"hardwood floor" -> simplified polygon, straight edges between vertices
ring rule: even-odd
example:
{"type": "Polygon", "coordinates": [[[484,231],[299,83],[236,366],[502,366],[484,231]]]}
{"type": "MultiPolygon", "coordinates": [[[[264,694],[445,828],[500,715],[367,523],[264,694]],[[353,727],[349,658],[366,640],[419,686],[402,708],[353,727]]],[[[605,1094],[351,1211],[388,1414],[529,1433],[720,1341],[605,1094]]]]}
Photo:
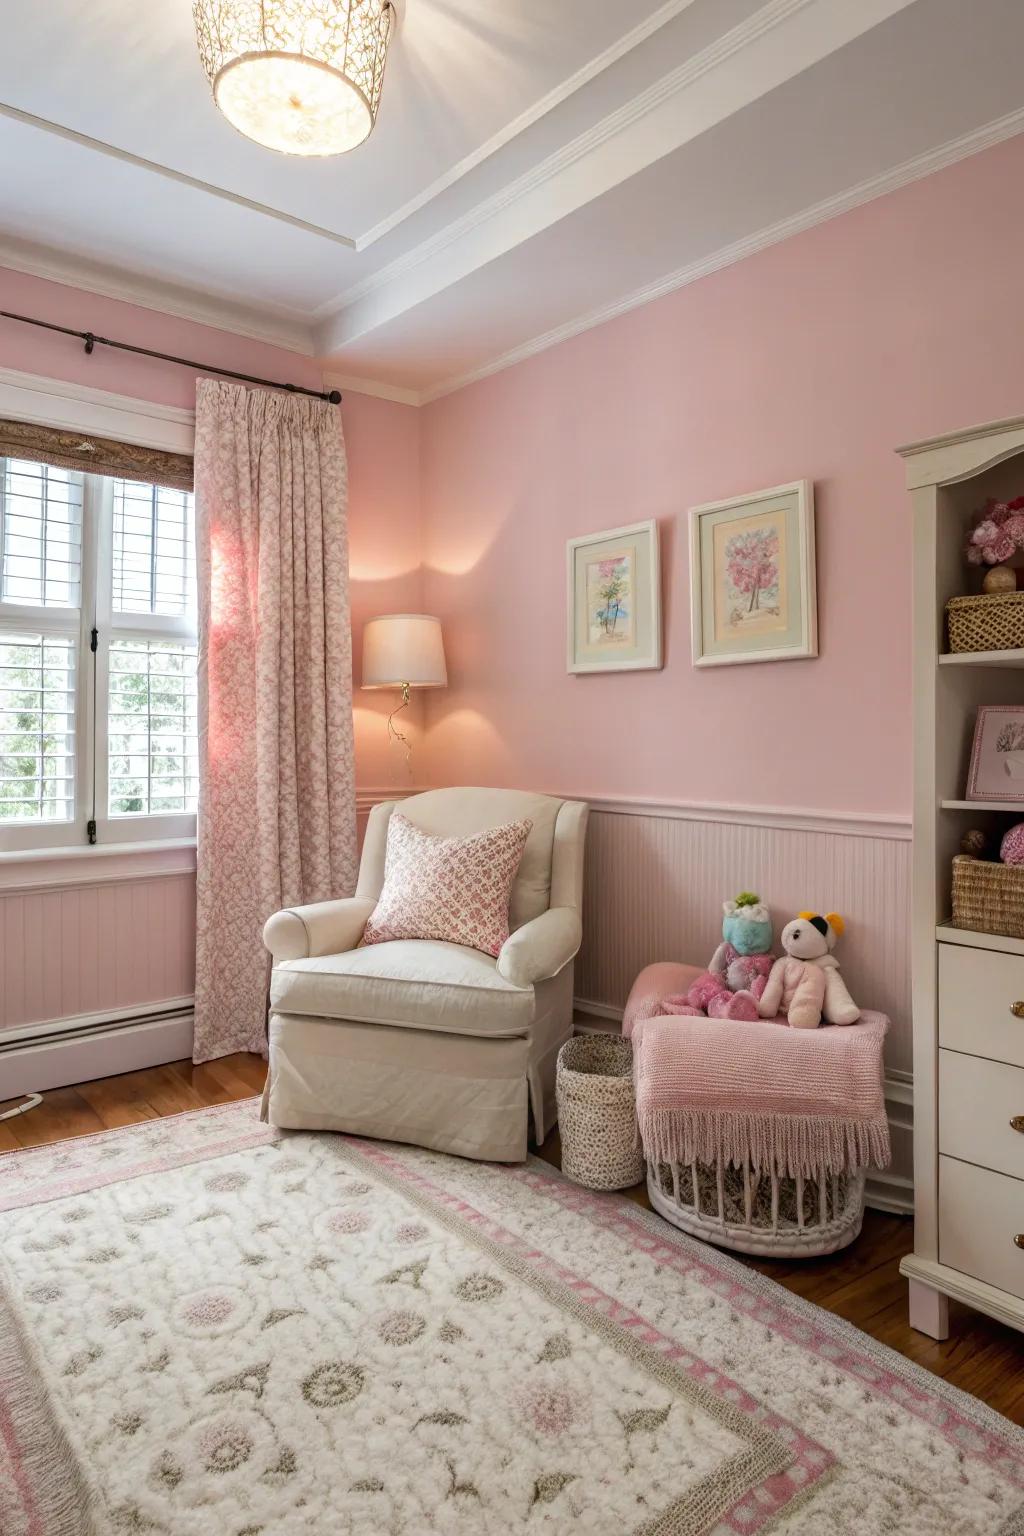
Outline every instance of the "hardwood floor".
{"type": "MultiPolygon", "coordinates": [[[[861,1238],[849,1250],[831,1257],[801,1261],[744,1261],[799,1295],[839,1315],[948,1381],[980,1398],[1018,1424],[1024,1425],[1024,1336],[963,1307],[951,1306],[951,1337],[941,1344],[911,1330],[907,1321],[906,1283],[898,1273],[899,1259],[913,1246],[910,1220],[868,1210],[861,1238]]],[[[13,1150],[247,1097],[262,1090],[266,1064],[256,1056],[240,1054],[199,1066],[186,1061],[48,1092],[42,1105],[28,1113],[0,1123],[0,1151],[13,1150]]],[[[557,1131],[548,1137],[540,1155],[559,1167],[560,1153],[557,1131]]],[[[628,1193],[639,1204],[650,1208],[643,1185],[628,1193]]]]}

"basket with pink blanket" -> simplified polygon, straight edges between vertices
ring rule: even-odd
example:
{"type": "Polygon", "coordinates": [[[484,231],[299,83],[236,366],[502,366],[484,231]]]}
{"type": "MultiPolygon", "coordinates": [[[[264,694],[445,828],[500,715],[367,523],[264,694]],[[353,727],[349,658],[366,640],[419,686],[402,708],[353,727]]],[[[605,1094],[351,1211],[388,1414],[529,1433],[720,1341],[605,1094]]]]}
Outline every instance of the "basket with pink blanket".
{"type": "Polygon", "coordinates": [[[623,1033],[632,1036],[638,1124],[647,1164],[648,1191],[655,1210],[692,1235],[746,1252],[790,1256],[827,1254],[850,1243],[861,1231],[867,1166],[887,1166],[890,1153],[881,1064],[888,1021],[883,1014],[858,1010],[846,990],[830,986],[828,955],[835,936],[830,922],[819,918],[810,936],[826,935],[825,978],[786,969],[810,919],[800,918],[783,930],[784,957],[763,969],[736,1006],[729,988],[716,990],[705,973],[686,965],[659,964],[640,973],[627,1005],[623,1033]],[[829,1023],[827,1015],[838,1015],[844,1023],[829,1023]]]}

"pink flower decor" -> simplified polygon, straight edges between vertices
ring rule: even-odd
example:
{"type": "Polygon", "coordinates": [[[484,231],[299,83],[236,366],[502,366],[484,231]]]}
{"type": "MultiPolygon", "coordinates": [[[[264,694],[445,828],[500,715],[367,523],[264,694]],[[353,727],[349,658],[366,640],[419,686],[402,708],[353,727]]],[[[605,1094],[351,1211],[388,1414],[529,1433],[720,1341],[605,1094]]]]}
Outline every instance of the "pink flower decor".
{"type": "Polygon", "coordinates": [[[977,566],[983,563],[993,565],[1007,562],[1019,550],[1024,549],[1024,497],[1019,497],[1007,502],[997,502],[990,500],[975,514],[975,523],[968,537],[965,553],[968,564],[977,566]]]}
{"type": "Polygon", "coordinates": [[[1000,859],[1005,864],[1018,866],[1024,864],[1024,821],[1014,825],[1003,837],[1000,849],[1000,859]]]}

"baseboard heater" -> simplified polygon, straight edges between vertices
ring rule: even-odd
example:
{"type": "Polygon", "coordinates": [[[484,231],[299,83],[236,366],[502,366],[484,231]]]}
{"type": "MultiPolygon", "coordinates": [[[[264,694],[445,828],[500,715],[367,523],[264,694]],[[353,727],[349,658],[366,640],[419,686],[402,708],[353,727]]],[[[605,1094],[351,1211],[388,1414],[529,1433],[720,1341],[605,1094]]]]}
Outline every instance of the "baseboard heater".
{"type": "Polygon", "coordinates": [[[148,1008],[128,1008],[35,1023],[0,1032],[0,1100],[154,1066],[189,1057],[192,1051],[193,1001],[191,997],[171,999],[148,1008]]]}

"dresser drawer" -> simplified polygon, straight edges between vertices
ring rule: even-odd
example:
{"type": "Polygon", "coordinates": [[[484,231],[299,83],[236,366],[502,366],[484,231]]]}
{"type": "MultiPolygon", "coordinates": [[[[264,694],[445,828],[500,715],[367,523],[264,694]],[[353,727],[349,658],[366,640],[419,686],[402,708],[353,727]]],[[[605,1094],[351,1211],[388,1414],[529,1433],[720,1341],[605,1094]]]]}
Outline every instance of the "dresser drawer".
{"type": "Polygon", "coordinates": [[[1024,1067],[1024,1018],[1017,1018],[1011,1010],[1019,1002],[1024,1013],[1024,956],[1015,955],[940,942],[938,968],[939,996],[939,1044],[944,1047],[1024,1067]]]}
{"type": "Polygon", "coordinates": [[[939,1053],[939,1149],[941,1153],[1024,1180],[1024,1069],[943,1049],[939,1053]],[[1010,1123],[1013,1118],[1020,1118],[1021,1130],[1016,1132],[1010,1123]]]}
{"type": "Polygon", "coordinates": [[[1015,1246],[1014,1235],[1024,1233],[1024,1181],[943,1156],[939,1160],[939,1262],[1024,1299],[1024,1249],[1015,1246]]]}

